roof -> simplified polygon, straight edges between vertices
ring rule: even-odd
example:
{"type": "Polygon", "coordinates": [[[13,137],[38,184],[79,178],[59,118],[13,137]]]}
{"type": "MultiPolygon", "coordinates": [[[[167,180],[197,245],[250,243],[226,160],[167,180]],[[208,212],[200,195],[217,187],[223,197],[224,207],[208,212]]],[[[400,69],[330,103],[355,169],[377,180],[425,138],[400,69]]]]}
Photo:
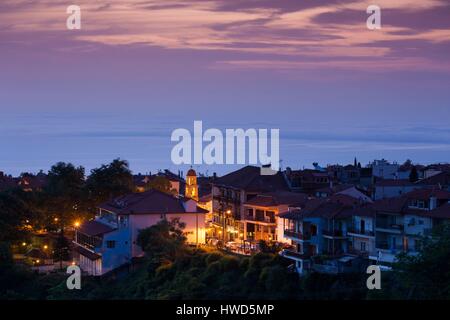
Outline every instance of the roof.
{"type": "Polygon", "coordinates": [[[378,180],[375,185],[377,186],[384,187],[395,187],[408,186],[412,186],[415,184],[406,179],[381,179],[383,180],[378,180]]]}
{"type": "Polygon", "coordinates": [[[216,185],[221,185],[231,187],[238,189],[242,189],[248,192],[262,192],[285,191],[289,191],[288,185],[282,173],[278,172],[274,175],[261,175],[261,168],[254,166],[246,166],[219,178],[213,183],[216,185]]]}
{"type": "MultiPolygon", "coordinates": [[[[185,200],[157,190],[151,190],[141,193],[133,193],[115,198],[114,200],[106,202],[100,205],[99,208],[119,214],[150,214],[173,213],[196,213],[194,212],[186,212],[184,205],[185,200]]],[[[206,213],[207,211],[197,206],[197,213],[206,213]]]]}
{"type": "Polygon", "coordinates": [[[450,219],[450,203],[447,203],[429,212],[429,216],[431,217],[438,218],[446,219],[450,219]]]}
{"type": "Polygon", "coordinates": [[[415,184],[421,185],[436,186],[440,185],[442,186],[446,186],[450,185],[450,172],[442,172],[440,173],[432,176],[428,178],[417,181],[415,184]]]}
{"type": "Polygon", "coordinates": [[[351,184],[342,184],[340,185],[335,185],[331,187],[326,187],[318,189],[317,192],[331,194],[337,193],[339,192],[353,188],[355,188],[355,186],[351,184]]]}
{"type": "Polygon", "coordinates": [[[187,175],[188,176],[197,176],[196,172],[195,170],[191,168],[191,169],[188,170],[187,175]]]}
{"type": "Polygon", "coordinates": [[[25,256],[32,258],[41,259],[47,259],[49,258],[48,254],[43,251],[42,250],[37,248],[32,248],[34,249],[30,249],[26,254],[25,252],[25,256]]]}
{"type": "Polygon", "coordinates": [[[82,224],[78,230],[82,233],[91,236],[97,236],[114,231],[115,229],[105,224],[93,220],[82,224]]]}
{"type": "Polygon", "coordinates": [[[74,249],[80,254],[86,257],[90,260],[96,260],[101,258],[101,255],[95,253],[89,250],[88,250],[83,247],[77,245],[74,249]]]}
{"type": "Polygon", "coordinates": [[[282,191],[276,192],[266,193],[258,195],[245,203],[247,205],[266,207],[273,207],[281,205],[297,206],[296,207],[305,205],[308,199],[307,195],[302,193],[298,193],[282,191]]]}
{"type": "Polygon", "coordinates": [[[433,197],[437,198],[439,200],[446,200],[450,199],[450,191],[439,189],[417,189],[406,194],[404,195],[410,199],[423,200],[427,200],[433,197]]]}
{"type": "Polygon", "coordinates": [[[293,220],[301,220],[304,216],[303,211],[301,210],[293,210],[289,211],[279,214],[279,217],[286,219],[293,220]]]}

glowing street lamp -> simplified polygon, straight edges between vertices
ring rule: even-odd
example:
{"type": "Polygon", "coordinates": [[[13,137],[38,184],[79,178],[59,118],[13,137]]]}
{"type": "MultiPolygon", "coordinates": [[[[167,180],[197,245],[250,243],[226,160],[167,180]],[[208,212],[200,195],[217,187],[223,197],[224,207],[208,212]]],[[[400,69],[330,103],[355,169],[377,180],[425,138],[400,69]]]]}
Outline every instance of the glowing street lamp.
{"type": "Polygon", "coordinates": [[[74,224],[74,225],[77,229],[80,225],[80,222],[78,221],[77,220],[74,224]]]}
{"type": "Polygon", "coordinates": [[[48,246],[46,245],[44,245],[43,249],[46,250],[48,249],[48,246]]]}
{"type": "Polygon", "coordinates": [[[23,241],[22,246],[26,246],[27,245],[25,241],[24,243],[23,241]]]}

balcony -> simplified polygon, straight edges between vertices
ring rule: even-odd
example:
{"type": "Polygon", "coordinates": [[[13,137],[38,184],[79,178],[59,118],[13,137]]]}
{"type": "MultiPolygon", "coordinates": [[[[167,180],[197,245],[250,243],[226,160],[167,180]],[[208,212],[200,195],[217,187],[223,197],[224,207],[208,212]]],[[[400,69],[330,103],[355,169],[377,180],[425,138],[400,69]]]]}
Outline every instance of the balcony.
{"type": "Polygon", "coordinates": [[[403,233],[404,229],[404,226],[400,224],[396,223],[378,222],[377,220],[376,227],[376,231],[383,232],[400,234],[403,233]]]}
{"type": "Polygon", "coordinates": [[[287,237],[293,238],[301,240],[310,240],[310,235],[308,234],[304,234],[300,232],[293,230],[288,229],[284,230],[284,236],[287,237]]]}
{"type": "Polygon", "coordinates": [[[322,233],[324,237],[338,239],[342,239],[346,238],[346,234],[345,236],[342,230],[323,230],[322,233]]]}
{"type": "Polygon", "coordinates": [[[255,217],[251,215],[247,215],[246,217],[245,215],[245,220],[256,222],[258,222],[268,224],[276,224],[275,218],[263,217],[255,217]]]}
{"type": "Polygon", "coordinates": [[[388,251],[393,254],[397,254],[404,251],[404,249],[402,245],[398,245],[394,246],[390,245],[386,242],[380,242],[376,243],[376,250],[379,250],[388,251]]]}
{"type": "Polygon", "coordinates": [[[348,254],[357,256],[367,258],[369,256],[369,252],[367,251],[363,251],[352,248],[348,249],[348,254]]]}
{"type": "Polygon", "coordinates": [[[294,251],[286,249],[285,249],[281,251],[281,256],[291,259],[298,260],[302,260],[309,259],[310,257],[310,255],[306,254],[304,254],[294,251]]]}
{"type": "Polygon", "coordinates": [[[368,230],[362,230],[354,227],[347,229],[347,234],[355,235],[359,236],[374,237],[375,235],[376,234],[372,231],[368,230]]]}

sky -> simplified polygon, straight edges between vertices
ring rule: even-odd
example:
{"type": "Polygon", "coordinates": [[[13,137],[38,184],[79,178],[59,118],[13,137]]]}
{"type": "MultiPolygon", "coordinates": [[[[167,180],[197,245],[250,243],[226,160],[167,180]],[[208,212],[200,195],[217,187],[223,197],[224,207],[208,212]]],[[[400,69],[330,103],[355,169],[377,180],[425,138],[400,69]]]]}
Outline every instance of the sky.
{"type": "MultiPolygon", "coordinates": [[[[410,158],[416,163],[450,162],[450,2],[446,0],[377,0],[365,1],[343,0],[326,1],[322,0],[106,0],[102,1],[80,0],[2,0],[0,6],[0,170],[15,175],[25,171],[48,170],[56,161],[67,161],[91,169],[118,157],[128,159],[134,172],[153,172],[159,169],[186,170],[187,166],[178,167],[171,162],[171,132],[179,127],[193,130],[193,120],[202,120],[206,128],[279,128],[282,166],[296,168],[309,167],[316,161],[323,165],[335,163],[352,163],[355,156],[364,164],[378,157],[400,162],[410,158]],[[67,7],[70,3],[81,6],[81,30],[66,29],[67,7]],[[373,3],[381,8],[381,30],[370,30],[366,27],[367,7],[373,3]]],[[[224,173],[230,171],[232,166],[193,166],[200,171],[224,173]]]]}

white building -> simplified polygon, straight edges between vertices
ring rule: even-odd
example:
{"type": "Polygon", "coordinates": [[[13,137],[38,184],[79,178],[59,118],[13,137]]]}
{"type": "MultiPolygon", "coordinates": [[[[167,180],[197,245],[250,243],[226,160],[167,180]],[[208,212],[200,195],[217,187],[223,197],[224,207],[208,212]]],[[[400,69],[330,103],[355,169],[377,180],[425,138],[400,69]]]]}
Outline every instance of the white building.
{"type": "Polygon", "coordinates": [[[380,159],[382,160],[375,160],[371,163],[369,165],[372,169],[372,175],[379,178],[386,179],[398,179],[398,171],[400,167],[397,163],[391,163],[384,159],[380,159]]]}
{"type": "Polygon", "coordinates": [[[207,211],[197,206],[197,202],[192,199],[183,199],[155,190],[151,190],[146,192],[129,194],[115,199],[99,206],[99,213],[95,219],[84,224],[77,229],[75,238],[76,250],[79,254],[78,262],[81,269],[91,275],[102,275],[130,262],[132,258],[143,256],[144,252],[136,242],[139,231],[156,224],[163,219],[171,220],[178,217],[186,226],[184,230],[187,239],[187,243],[197,245],[205,243],[205,216],[207,211]]]}

